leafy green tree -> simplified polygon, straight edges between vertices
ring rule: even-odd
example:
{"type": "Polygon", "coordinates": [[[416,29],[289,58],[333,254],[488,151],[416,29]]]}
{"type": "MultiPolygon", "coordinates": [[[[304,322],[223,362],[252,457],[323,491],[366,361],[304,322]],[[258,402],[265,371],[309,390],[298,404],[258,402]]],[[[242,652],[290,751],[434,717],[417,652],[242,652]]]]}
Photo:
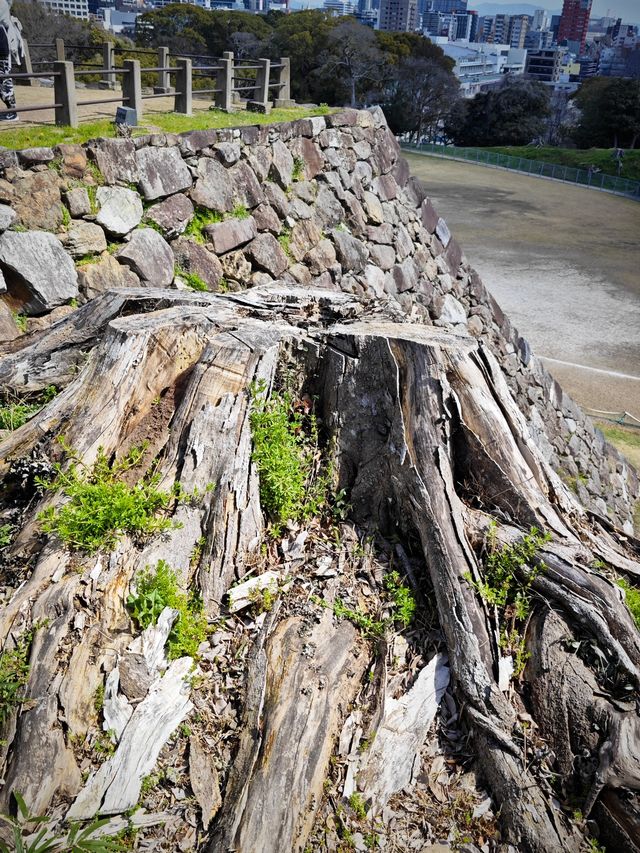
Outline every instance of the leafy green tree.
{"type": "Polygon", "coordinates": [[[292,97],[299,102],[314,100],[318,102],[331,102],[331,96],[323,88],[317,74],[320,65],[319,58],[328,50],[328,36],[339,20],[319,9],[297,12],[280,18],[267,43],[268,56],[275,58],[286,56],[290,57],[291,71],[291,87],[292,97]]]}
{"type": "Polygon", "coordinates": [[[388,64],[399,66],[402,62],[410,59],[419,60],[429,60],[439,65],[445,70],[452,71],[455,65],[455,61],[445,55],[441,48],[419,33],[407,32],[396,32],[376,31],[375,35],[380,49],[385,53],[388,64]]]}
{"type": "Polygon", "coordinates": [[[640,80],[617,78],[594,77],[586,80],[573,98],[580,111],[581,115],[573,137],[580,148],[596,147],[635,148],[640,136],[640,80]]]}
{"type": "Polygon", "coordinates": [[[446,123],[445,132],[458,145],[482,146],[515,145],[527,144],[543,136],[547,117],[550,112],[550,95],[547,87],[537,81],[507,77],[499,88],[460,102],[452,112],[446,123]]]}
{"type": "Polygon", "coordinates": [[[382,106],[389,125],[394,133],[409,133],[416,141],[425,138],[433,139],[438,133],[440,125],[450,113],[459,98],[459,82],[453,73],[442,66],[437,60],[426,58],[416,59],[408,58],[400,63],[392,81],[386,86],[385,97],[382,106]]]}

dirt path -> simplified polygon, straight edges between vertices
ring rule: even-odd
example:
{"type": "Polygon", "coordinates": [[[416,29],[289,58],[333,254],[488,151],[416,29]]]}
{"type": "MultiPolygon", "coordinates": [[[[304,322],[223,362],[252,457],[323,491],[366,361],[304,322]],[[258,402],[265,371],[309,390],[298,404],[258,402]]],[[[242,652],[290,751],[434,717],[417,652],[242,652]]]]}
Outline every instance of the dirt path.
{"type": "Polygon", "coordinates": [[[412,172],[424,180],[435,205],[492,292],[540,356],[547,357],[547,367],[581,404],[598,409],[628,410],[640,417],[640,203],[613,195],[479,166],[408,154],[412,172]]]}

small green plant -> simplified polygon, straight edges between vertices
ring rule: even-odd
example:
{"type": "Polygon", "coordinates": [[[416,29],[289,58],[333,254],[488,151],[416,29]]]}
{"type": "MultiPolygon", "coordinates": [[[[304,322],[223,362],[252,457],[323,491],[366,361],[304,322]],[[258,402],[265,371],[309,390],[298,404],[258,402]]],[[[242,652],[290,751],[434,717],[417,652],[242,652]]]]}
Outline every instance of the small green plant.
{"type": "Polygon", "coordinates": [[[352,622],[365,636],[371,639],[376,639],[383,636],[388,625],[387,620],[379,620],[375,619],[363,611],[359,609],[348,608],[340,598],[336,597],[333,606],[334,615],[339,619],[345,618],[352,622]]]}
{"type": "Polygon", "coordinates": [[[62,225],[65,230],[68,229],[69,225],[71,221],[71,217],[68,209],[65,205],[61,205],[61,219],[62,225]]]}
{"type": "Polygon", "coordinates": [[[163,776],[159,773],[152,773],[142,779],[140,793],[140,798],[142,799],[148,796],[148,794],[156,788],[162,780],[163,776]]]}
{"type": "Polygon", "coordinates": [[[27,332],[27,318],[24,314],[17,312],[11,312],[15,323],[20,332],[24,334],[27,332]]]}
{"type": "Polygon", "coordinates": [[[20,427],[42,408],[49,401],[57,394],[57,390],[54,386],[50,386],[36,398],[31,398],[32,402],[17,399],[8,401],[5,405],[0,406],[0,429],[14,430],[20,427]]]}
{"type": "Polygon", "coordinates": [[[284,252],[288,258],[293,259],[290,245],[291,235],[291,231],[288,227],[284,227],[281,234],[277,238],[280,245],[284,252]]]}
{"type": "Polygon", "coordinates": [[[36,631],[43,623],[34,625],[17,639],[15,646],[11,649],[4,648],[0,655],[0,729],[4,727],[15,707],[21,704],[24,698],[23,693],[28,681],[30,669],[29,664],[29,658],[32,642],[36,631]]]}
{"type": "Polygon", "coordinates": [[[32,815],[19,791],[14,791],[13,795],[18,806],[18,814],[15,818],[8,815],[0,815],[0,819],[8,825],[12,837],[10,846],[4,841],[0,840],[0,853],[69,853],[124,853],[127,849],[119,839],[105,835],[100,832],[110,822],[109,818],[95,820],[87,825],[80,823],[71,823],[67,830],[63,827],[57,829],[48,827],[49,817],[32,815]]]}
{"type": "Polygon", "coordinates": [[[231,213],[231,217],[238,219],[245,219],[249,217],[249,212],[245,206],[241,204],[237,204],[233,209],[231,213]]]}
{"type": "Polygon", "coordinates": [[[223,215],[218,212],[202,208],[197,208],[194,213],[193,217],[184,232],[185,236],[192,237],[196,243],[204,244],[206,241],[203,231],[208,225],[218,223],[224,220],[223,215]]]}
{"type": "Polygon", "coordinates": [[[296,156],[294,159],[294,163],[292,173],[292,181],[299,181],[304,177],[305,163],[304,159],[296,156]]]}
{"type": "Polygon", "coordinates": [[[416,606],[416,602],[409,588],[402,584],[401,578],[397,570],[387,574],[384,579],[384,584],[385,588],[391,597],[393,604],[393,619],[401,623],[406,628],[411,622],[415,614],[416,606]]]}
{"type": "Polygon", "coordinates": [[[198,647],[206,639],[208,626],[202,599],[198,593],[193,592],[188,595],[179,589],[177,575],[164,560],[160,560],[154,573],[148,568],[136,577],[135,582],[136,592],[130,594],[127,600],[127,606],[133,618],[142,630],[157,622],[160,615],[166,606],[178,611],[178,616],[168,637],[168,656],[171,660],[185,656],[198,657],[198,647]]]}
{"type": "Polygon", "coordinates": [[[260,480],[260,496],[262,507],[270,516],[273,534],[278,536],[283,525],[289,520],[302,520],[318,515],[325,503],[328,485],[327,477],[318,476],[316,470],[316,458],[318,454],[317,422],[313,413],[305,414],[295,408],[292,396],[288,391],[276,392],[267,397],[265,385],[262,383],[251,388],[251,411],[250,418],[253,440],[253,459],[257,464],[260,480]]]}
{"type": "Polygon", "coordinates": [[[357,792],[353,792],[348,801],[351,808],[356,816],[360,820],[366,820],[366,806],[363,798],[361,794],[357,792]]]}
{"type": "Polygon", "coordinates": [[[624,578],[617,579],[617,583],[625,592],[625,602],[637,626],[640,628],[640,590],[632,585],[624,578]]]}
{"type": "Polygon", "coordinates": [[[94,263],[99,259],[99,255],[91,253],[84,255],[75,261],[76,268],[82,268],[86,266],[90,265],[94,263]]]}
{"type": "Polygon", "coordinates": [[[110,463],[102,448],[98,449],[96,460],[92,466],[87,466],[61,441],[67,453],[74,461],[65,472],[59,462],[54,466],[56,475],[53,481],[38,481],[38,485],[53,491],[61,490],[70,501],[59,507],[49,507],[38,515],[44,533],[55,534],[70,548],[90,553],[113,547],[123,534],[148,535],[172,527],[172,521],[159,513],[167,510],[175,499],[175,494],[158,489],[159,475],[151,474],[131,486],[123,479],[123,475],[140,462],[145,447],[132,448],[122,460],[110,463]]]}
{"type": "Polygon", "coordinates": [[[96,738],[93,744],[94,751],[103,759],[111,757],[115,752],[116,747],[113,740],[115,735],[114,730],[110,730],[107,732],[101,731],[96,738]]]}
{"type": "Polygon", "coordinates": [[[98,715],[101,714],[104,706],[105,688],[103,684],[102,684],[97,687],[94,696],[94,709],[98,715]]]}
{"type": "Polygon", "coordinates": [[[0,548],[6,547],[10,544],[13,534],[13,528],[11,524],[2,524],[0,527],[0,548]]]}
{"type": "Polygon", "coordinates": [[[192,272],[188,272],[177,266],[175,270],[175,275],[180,277],[192,290],[199,291],[208,291],[209,288],[205,281],[196,273],[192,272]]]}
{"type": "MultiPolygon", "coordinates": [[[[105,182],[104,177],[97,164],[92,161],[87,162],[85,171],[89,173],[94,180],[96,185],[99,186],[104,185],[105,182]]],[[[96,187],[92,187],[93,191],[95,196],[96,187]]]]}
{"type": "Polygon", "coordinates": [[[277,592],[268,587],[263,587],[265,588],[252,590],[250,597],[253,609],[256,615],[264,612],[267,613],[271,611],[277,598],[277,592]]]}
{"type": "Polygon", "coordinates": [[[92,215],[98,213],[97,196],[97,186],[93,185],[87,185],[85,188],[87,192],[89,200],[92,215]]]}

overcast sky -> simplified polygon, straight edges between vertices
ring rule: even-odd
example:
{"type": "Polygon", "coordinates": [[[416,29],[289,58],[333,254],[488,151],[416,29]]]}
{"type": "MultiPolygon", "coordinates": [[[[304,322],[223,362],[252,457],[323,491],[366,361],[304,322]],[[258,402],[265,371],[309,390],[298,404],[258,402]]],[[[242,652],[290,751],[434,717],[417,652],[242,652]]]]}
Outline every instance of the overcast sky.
{"type": "Polygon", "coordinates": [[[611,17],[622,17],[625,22],[636,22],[640,21],[640,4],[638,0],[594,0],[592,8],[592,17],[599,17],[608,14],[609,9],[611,17]]]}

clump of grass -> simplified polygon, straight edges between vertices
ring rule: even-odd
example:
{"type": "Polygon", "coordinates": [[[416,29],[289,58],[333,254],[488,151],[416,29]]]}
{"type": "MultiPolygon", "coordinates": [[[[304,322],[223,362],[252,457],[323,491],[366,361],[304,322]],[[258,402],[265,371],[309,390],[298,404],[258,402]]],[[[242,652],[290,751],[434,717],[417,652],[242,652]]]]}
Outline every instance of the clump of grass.
{"type": "Polygon", "coordinates": [[[25,423],[43,407],[48,402],[56,396],[57,390],[55,386],[51,385],[46,389],[35,399],[31,402],[17,399],[9,402],[0,407],[0,429],[11,430],[17,429],[25,423]]]}
{"type": "Polygon", "coordinates": [[[10,544],[12,537],[13,533],[13,529],[12,525],[8,524],[2,524],[0,527],[0,548],[6,547],[10,544]]]}
{"type": "Polygon", "coordinates": [[[624,578],[617,579],[617,583],[625,592],[625,602],[632,615],[637,626],[640,628],[640,590],[632,585],[624,578]]]}
{"type": "Polygon", "coordinates": [[[91,553],[113,547],[123,534],[148,535],[169,528],[173,522],[159,514],[168,509],[175,497],[175,492],[166,492],[158,489],[159,475],[152,474],[129,486],[122,476],[140,462],[145,447],[133,448],[122,460],[110,463],[102,448],[98,449],[96,461],[89,468],[67,447],[63,445],[68,454],[74,461],[65,472],[59,462],[54,467],[56,475],[53,481],[38,481],[38,485],[53,491],[61,490],[70,501],[59,507],[50,507],[38,515],[44,533],[56,534],[70,548],[91,553]]]}
{"type": "Polygon", "coordinates": [[[209,225],[222,222],[224,218],[221,213],[203,208],[197,208],[194,213],[193,217],[187,226],[184,232],[185,236],[190,236],[196,243],[204,244],[206,241],[203,231],[209,225]]]}
{"type": "Polygon", "coordinates": [[[294,162],[292,174],[292,181],[298,181],[302,179],[304,175],[305,163],[304,159],[298,156],[294,157],[294,162]]]}
{"type": "Polygon", "coordinates": [[[127,606],[133,618],[142,630],[156,623],[165,606],[177,610],[179,614],[168,637],[168,657],[172,660],[185,656],[197,657],[198,647],[207,637],[207,621],[201,597],[194,591],[188,595],[180,590],[177,575],[164,560],[159,560],[154,573],[148,568],[135,578],[135,593],[130,594],[127,600],[127,606]]]}
{"type": "Polygon", "coordinates": [[[357,792],[353,792],[348,801],[351,808],[354,813],[359,820],[366,820],[366,806],[363,798],[361,794],[357,792]]]}
{"type": "Polygon", "coordinates": [[[319,514],[326,503],[329,474],[317,476],[318,435],[316,418],[312,413],[305,415],[295,407],[293,397],[288,391],[276,392],[267,397],[265,385],[263,381],[251,388],[251,411],[250,418],[253,440],[253,458],[259,470],[261,505],[271,519],[273,534],[278,536],[283,525],[290,520],[303,520],[319,514]]]}
{"type": "Polygon", "coordinates": [[[416,601],[409,588],[402,584],[401,578],[397,570],[387,574],[384,579],[384,584],[385,588],[391,597],[393,604],[393,619],[401,623],[406,628],[411,622],[415,614],[416,606],[416,601]]]}
{"type": "Polygon", "coordinates": [[[291,229],[284,227],[282,232],[277,238],[280,245],[287,257],[293,260],[293,256],[291,250],[290,244],[291,236],[291,229]]]}
{"type": "Polygon", "coordinates": [[[239,219],[245,219],[249,217],[249,212],[245,206],[241,204],[237,204],[233,209],[231,213],[231,217],[239,219]]]}
{"type": "Polygon", "coordinates": [[[23,334],[27,332],[27,316],[19,312],[12,312],[13,319],[19,331],[23,334]]]}
{"type": "Polygon", "coordinates": [[[197,274],[192,272],[188,272],[179,267],[176,267],[175,275],[180,277],[192,290],[209,292],[209,289],[205,281],[197,274]]]}
{"type": "Polygon", "coordinates": [[[11,649],[4,648],[0,656],[0,728],[4,727],[14,708],[21,704],[24,698],[24,689],[27,684],[30,670],[29,663],[29,656],[33,639],[37,630],[46,623],[41,622],[35,624],[18,638],[15,647],[11,649]]]}

